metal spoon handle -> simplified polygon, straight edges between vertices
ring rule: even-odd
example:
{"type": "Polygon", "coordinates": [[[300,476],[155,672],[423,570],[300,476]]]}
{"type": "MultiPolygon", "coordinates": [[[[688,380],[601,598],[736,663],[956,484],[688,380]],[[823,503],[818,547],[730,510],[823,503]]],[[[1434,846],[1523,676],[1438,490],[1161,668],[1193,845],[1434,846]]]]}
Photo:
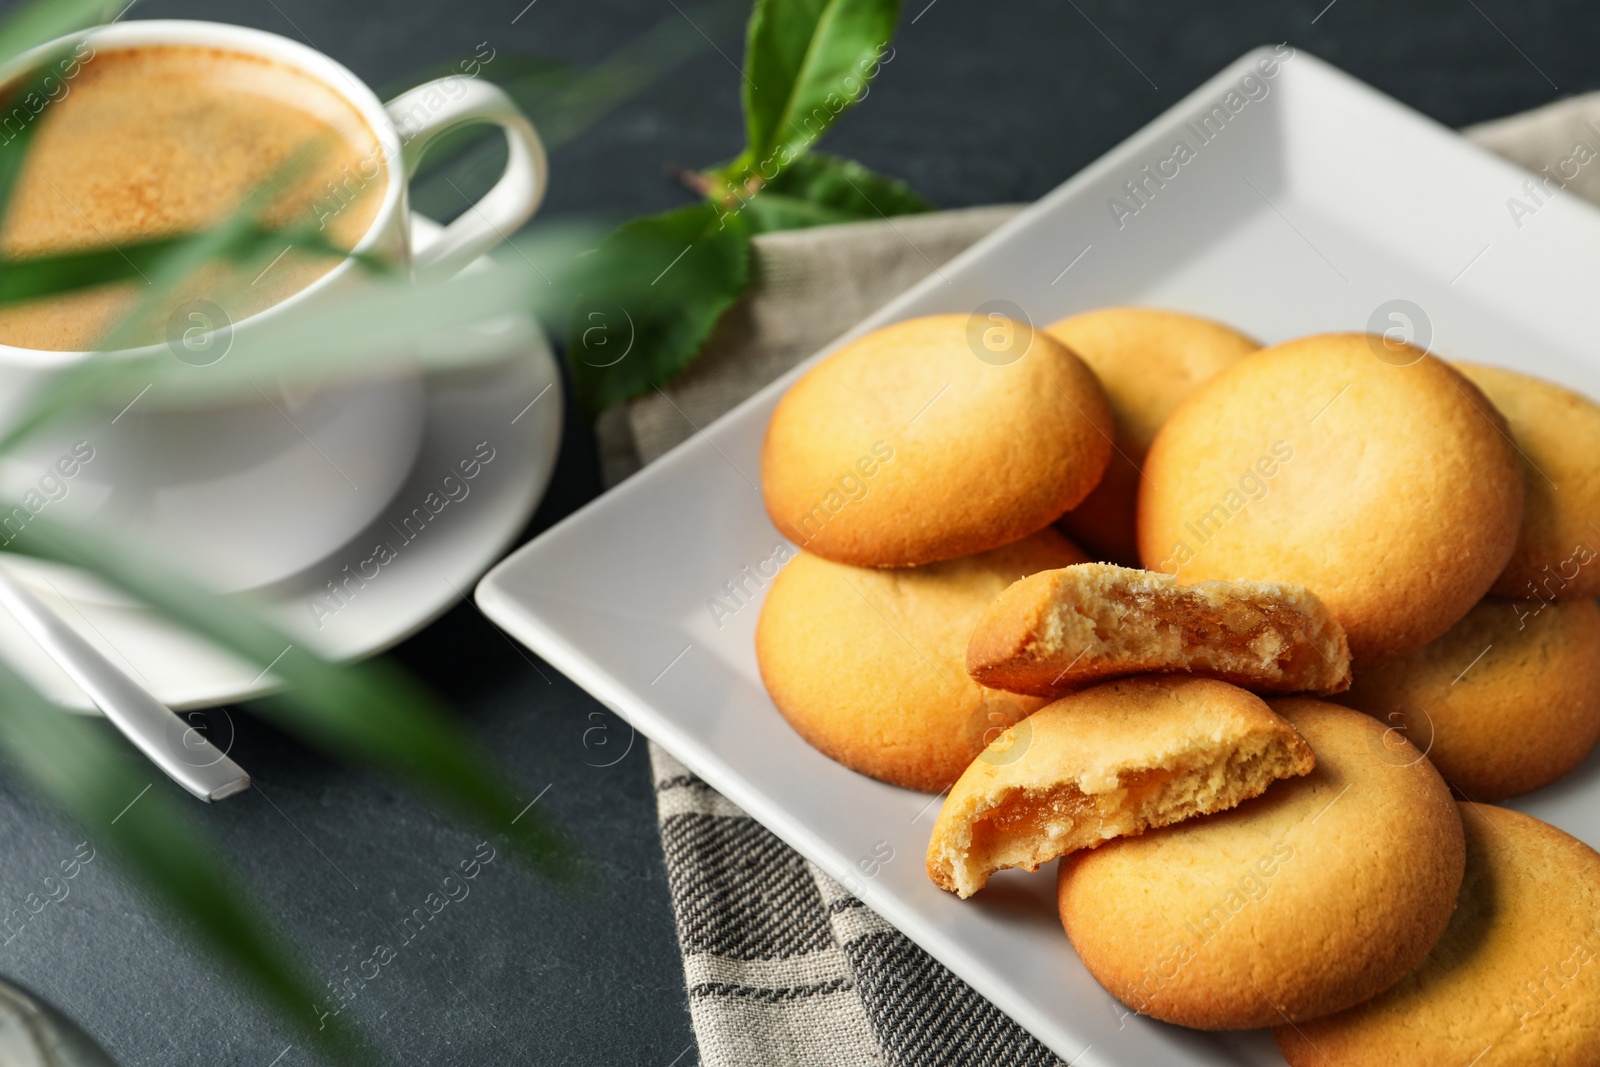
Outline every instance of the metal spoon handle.
{"type": "Polygon", "coordinates": [[[0,568],[0,603],[21,625],[131,742],[166,774],[198,798],[210,802],[238,793],[251,785],[249,775],[176,714],[144,690],[78,634],[8,572],[0,568]]]}

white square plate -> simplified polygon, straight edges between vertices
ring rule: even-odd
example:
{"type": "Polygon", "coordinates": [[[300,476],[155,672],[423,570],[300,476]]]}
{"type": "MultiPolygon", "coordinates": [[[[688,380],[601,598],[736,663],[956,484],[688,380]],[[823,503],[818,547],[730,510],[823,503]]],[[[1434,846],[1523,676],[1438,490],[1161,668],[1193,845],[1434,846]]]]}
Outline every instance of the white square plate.
{"type": "MultiPolygon", "coordinates": [[[[865,322],[851,336],[915,315],[971,311],[992,298],[1013,301],[1037,324],[1100,305],[1134,303],[1188,310],[1229,322],[1268,342],[1330,330],[1401,329],[1442,356],[1514,366],[1600,396],[1600,213],[1569,196],[1527,193],[1529,175],[1306,54],[1261,49],[1240,59],[1136,135],[865,322]],[[1258,65],[1280,56],[1270,78],[1258,65]],[[1511,211],[1511,197],[1535,211],[1511,211]]],[[[969,903],[935,889],[924,874],[923,855],[937,806],[928,797],[874,782],[826,760],[792,732],[763,692],[752,650],[760,592],[718,622],[710,605],[768,560],[782,540],[764,513],[758,486],[758,453],[769,412],[802,367],[504,561],[477,588],[483,611],[829,873],[1068,1061],[1076,1065],[1282,1063],[1266,1034],[1204,1035],[1131,1015],[1089,977],[1061,932],[1053,907],[1054,871],[1012,872],[969,903]]],[[[1600,843],[1599,757],[1559,784],[1516,804],[1593,843],[1600,843]]]]}

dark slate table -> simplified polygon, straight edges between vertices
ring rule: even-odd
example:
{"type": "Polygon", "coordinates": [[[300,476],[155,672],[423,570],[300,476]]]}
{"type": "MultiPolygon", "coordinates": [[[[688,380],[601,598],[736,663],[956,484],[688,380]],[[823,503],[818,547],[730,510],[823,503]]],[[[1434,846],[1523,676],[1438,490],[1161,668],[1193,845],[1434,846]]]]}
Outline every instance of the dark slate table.
{"type": "MultiPolygon", "coordinates": [[[[1289,39],[1451,126],[1487,119],[1600,85],[1592,44],[1600,32],[1600,6],[1480,0],[1396,4],[1369,0],[1229,0],[1213,3],[908,0],[894,56],[861,109],[846,116],[826,147],[905,178],[941,207],[1033,199],[1081,168],[1250,46],[1289,39]]],[[[695,1061],[658,841],[644,744],[565,678],[514,646],[470,606],[460,606],[397,651],[402,662],[445,694],[506,760],[520,788],[547,808],[598,858],[603,876],[584,900],[561,898],[501,856],[345,1008],[399,1064],[622,1064],[686,1067],[695,1061]]],[[[547,213],[646,213],[684,201],[666,168],[722,160],[739,149],[739,12],[718,21],[683,0],[363,0],[143,0],[128,17],[190,17],[244,23],[312,42],[379,87],[489,44],[499,54],[532,53],[589,64],[683,8],[712,25],[714,41],[644,94],[557,150],[547,213]]],[[[475,849],[477,838],[389,784],[325,761],[252,717],[247,707],[229,710],[240,734],[233,753],[254,774],[258,789],[199,813],[236,869],[329,983],[356,972],[376,941],[475,849]]],[[[79,1020],[122,1064],[291,1066],[311,1061],[282,1023],[257,1011],[219,969],[121,879],[105,850],[73,880],[69,897],[45,909],[0,948],[0,971],[33,986],[79,1020]]],[[[0,773],[0,914],[19,907],[82,837],[0,773]]],[[[599,492],[595,449],[583,429],[569,430],[551,492],[523,537],[530,537],[599,492]]]]}

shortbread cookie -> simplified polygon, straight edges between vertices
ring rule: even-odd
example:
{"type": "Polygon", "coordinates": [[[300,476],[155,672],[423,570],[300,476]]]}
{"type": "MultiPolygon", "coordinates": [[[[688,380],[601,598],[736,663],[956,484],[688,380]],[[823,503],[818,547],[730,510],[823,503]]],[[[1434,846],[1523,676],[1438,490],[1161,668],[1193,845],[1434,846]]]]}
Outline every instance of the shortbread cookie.
{"type": "Polygon", "coordinates": [[[1413,651],[1447,631],[1494,585],[1516,545],[1522,510],[1522,469],[1503,420],[1473,384],[1442,361],[1408,346],[1399,350],[1364,334],[1329,334],[1292,341],[1253,354],[1203,385],[1180,405],[1158,434],[1146,461],[1139,513],[1141,555],[1146,566],[1178,575],[1186,582],[1220,578],[1293,582],[1315,593],[1344,627],[1357,668],[1413,651]]]}
{"type": "Polygon", "coordinates": [[[1213,581],[1186,586],[1167,574],[1092,563],[1033,574],[1007,589],[978,622],[968,645],[967,669],[974,679],[995,689],[1054,697],[1101,679],[1139,673],[1173,671],[1206,675],[1261,692],[1338,692],[1350,687],[1349,651],[1343,630],[1317,598],[1301,587],[1282,583],[1213,581]]]}
{"type": "Polygon", "coordinates": [[[1007,730],[974,760],[951,790],[937,818],[927,854],[927,870],[933,882],[965,898],[980,890],[995,871],[1010,868],[1033,870],[1058,856],[1196,816],[1224,810],[1263,793],[1276,779],[1310,773],[1316,761],[1304,739],[1257,696],[1217,680],[1168,676],[1125,679],[1090,688],[1059,700],[1007,730]]]}
{"type": "Polygon", "coordinates": [[[1021,541],[982,554],[909,569],[886,570],[851,567],[802,552],[782,569],[767,592],[755,638],[761,676],[774,703],[804,739],[833,759],[857,771],[896,785],[934,792],[947,788],[989,742],[1047,701],[989,690],[968,678],[964,666],[967,636],[987,606],[1014,580],[1032,572],[1083,560],[1082,553],[1048,527],[1021,541]]]}
{"type": "Polygon", "coordinates": [[[1195,387],[1260,347],[1260,343],[1220,323],[1180,312],[1138,307],[1109,307],[1079,314],[1051,324],[1046,330],[1083,359],[1095,373],[1105,391],[1115,421],[1117,450],[1099,486],[1080,504],[1061,518],[1060,527],[1092,554],[1111,563],[1139,564],[1135,517],[1140,465],[1157,431],[1172,411],[1195,387]]]}
{"type": "Polygon", "coordinates": [[[1339,1014],[1274,1031],[1290,1067],[1387,1067],[1585,1065],[1600,1063],[1600,930],[1595,922],[1600,900],[1600,854],[1579,840],[1526,814],[1487,805],[1461,804],[1467,847],[1466,871],[1457,907],[1444,935],[1420,967],[1382,995],[1339,1014]]]}
{"type": "Polygon", "coordinates": [[[1478,385],[1506,419],[1523,463],[1526,493],[1521,532],[1510,562],[1491,590],[1501,596],[1547,600],[1588,598],[1600,595],[1600,405],[1582,395],[1530,376],[1495,367],[1457,364],[1459,370],[1478,385]]]}
{"type": "Polygon", "coordinates": [[[1446,634],[1408,656],[1357,673],[1354,686],[1339,701],[1369,713],[1424,751],[1446,780],[1474,800],[1497,800],[1531,791],[1555,781],[1577,766],[1600,739],[1600,609],[1592,599],[1546,603],[1486,598],[1446,634]]]}
{"type": "Polygon", "coordinates": [[[944,315],[901,322],[853,341],[814,367],[781,398],[768,426],[760,465],[767,514],[783,534],[814,555],[859,566],[909,566],[986,551],[1042,529],[1083,498],[1100,479],[1112,452],[1112,418],[1095,375],[1058,341],[1021,323],[975,315],[944,315]]]}
{"type": "Polygon", "coordinates": [[[1058,898],[1063,925],[1085,966],[1106,989],[1134,1010],[1165,1021],[1203,1029],[1243,1029],[1316,1018],[1362,1002],[1391,986],[1420,963],[1445,929],[1456,901],[1465,861],[1461,820],[1444,781],[1419,752],[1403,753],[1404,739],[1387,748],[1382,725],[1351,709],[1303,698],[1282,698],[1268,703],[1295,727],[1315,752],[1316,767],[1308,776],[1282,781],[1236,808],[1067,855],[1060,863],[1058,898]]]}

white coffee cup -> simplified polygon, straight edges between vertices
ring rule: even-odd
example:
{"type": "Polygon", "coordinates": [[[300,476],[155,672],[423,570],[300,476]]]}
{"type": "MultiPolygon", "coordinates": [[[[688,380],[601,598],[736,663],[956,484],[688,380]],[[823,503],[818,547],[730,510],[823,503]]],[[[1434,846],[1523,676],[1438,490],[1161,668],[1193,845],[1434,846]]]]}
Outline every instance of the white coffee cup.
{"type": "MultiPolygon", "coordinates": [[[[348,540],[379,514],[413,466],[424,434],[423,383],[416,370],[387,370],[380,376],[289,390],[263,383],[258,395],[204,408],[164,401],[158,390],[128,398],[128,408],[95,412],[39,434],[0,463],[0,547],[36,516],[54,511],[58,519],[92,518],[168,555],[217,589],[240,590],[270,584],[306,568],[348,540]]],[[[388,181],[375,218],[355,249],[419,271],[450,273],[474,261],[532,216],[547,186],[545,152],[530,122],[500,88],[464,73],[427,83],[385,104],[344,66],[308,46],[262,30],[189,20],[134,20],[96,28],[83,35],[97,55],[110,50],[155,45],[197,46],[263,57],[304,73],[337,93],[359,113],[376,137],[388,181]],[[414,247],[406,187],[425,146],[442,133],[471,123],[501,126],[508,145],[507,166],[495,185],[423,249],[414,247]]],[[[90,357],[90,353],[34,350],[0,345],[0,426],[16,418],[32,394],[52,377],[90,357]]],[[[355,261],[346,260],[300,291],[250,317],[228,324],[235,335],[368,282],[355,261]]],[[[36,49],[0,70],[2,82],[80,40],[76,36],[36,49]]],[[[202,316],[191,336],[201,350],[217,336],[202,316]]],[[[113,359],[164,352],[169,346],[155,345],[110,354],[113,359]]]]}

